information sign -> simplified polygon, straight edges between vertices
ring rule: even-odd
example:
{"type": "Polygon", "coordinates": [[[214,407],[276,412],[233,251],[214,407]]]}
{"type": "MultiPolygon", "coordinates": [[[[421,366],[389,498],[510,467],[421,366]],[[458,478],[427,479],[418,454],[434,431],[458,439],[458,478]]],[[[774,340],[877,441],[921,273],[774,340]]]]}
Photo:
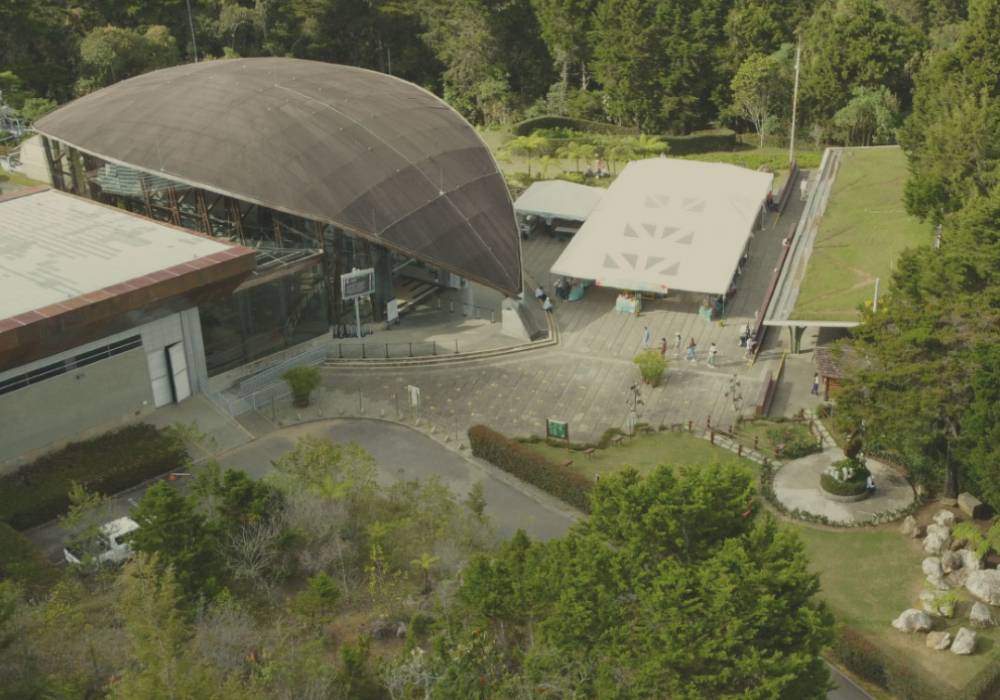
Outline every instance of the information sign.
{"type": "Polygon", "coordinates": [[[349,273],[342,274],[340,279],[341,284],[342,300],[347,301],[370,295],[374,289],[374,268],[353,271],[349,273]]]}
{"type": "Polygon", "coordinates": [[[568,441],[568,422],[554,419],[546,419],[546,436],[552,438],[566,440],[568,441]]]}

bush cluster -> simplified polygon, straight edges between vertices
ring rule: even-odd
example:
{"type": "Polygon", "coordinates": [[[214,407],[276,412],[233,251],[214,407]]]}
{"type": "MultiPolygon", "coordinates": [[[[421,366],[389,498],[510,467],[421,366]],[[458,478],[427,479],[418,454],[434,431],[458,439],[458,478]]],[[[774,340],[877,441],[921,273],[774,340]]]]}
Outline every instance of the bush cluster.
{"type": "Polygon", "coordinates": [[[73,481],[81,483],[89,490],[109,494],[116,493],[148,479],[183,466],[188,458],[184,447],[149,424],[135,424],[82,442],[72,443],[60,450],[46,455],[13,473],[0,477],[0,520],[18,529],[24,529],[47,521],[65,512],[69,505],[68,492],[73,481]]]}
{"type": "Polygon", "coordinates": [[[820,451],[818,440],[813,435],[805,424],[794,422],[787,422],[766,430],[767,437],[775,451],[782,459],[796,459],[820,451]]]}
{"type": "Polygon", "coordinates": [[[552,130],[552,134],[578,132],[586,132],[602,134],[636,134],[637,130],[608,123],[557,115],[547,115],[527,119],[514,124],[511,131],[514,136],[524,136],[532,134],[539,130],[552,130]]]}
{"type": "Polygon", "coordinates": [[[0,581],[9,579],[23,586],[29,595],[33,596],[42,594],[58,581],[58,573],[54,566],[43,556],[25,536],[15,530],[8,524],[0,522],[0,581]]]}
{"type": "Polygon", "coordinates": [[[853,467],[854,473],[850,479],[842,481],[837,479],[825,472],[821,476],[820,482],[823,489],[832,494],[839,496],[852,496],[862,494],[867,489],[867,480],[870,474],[867,468],[861,463],[855,460],[846,459],[833,463],[830,467],[837,468],[853,467]]]}
{"type": "Polygon", "coordinates": [[[555,463],[529,448],[483,425],[476,425],[469,428],[468,435],[473,455],[488,461],[497,467],[539,488],[575,507],[586,512],[590,510],[589,493],[593,485],[586,477],[571,469],[555,463]]]}

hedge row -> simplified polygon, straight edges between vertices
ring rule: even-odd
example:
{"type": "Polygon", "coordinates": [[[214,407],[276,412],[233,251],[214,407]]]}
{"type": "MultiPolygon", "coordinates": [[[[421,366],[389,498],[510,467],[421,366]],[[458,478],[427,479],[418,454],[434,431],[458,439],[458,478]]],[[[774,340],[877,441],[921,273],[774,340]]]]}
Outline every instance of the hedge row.
{"type": "Polygon", "coordinates": [[[483,425],[476,425],[469,429],[468,434],[473,455],[488,461],[497,467],[545,491],[571,505],[586,512],[590,512],[590,501],[589,496],[592,485],[588,479],[574,470],[553,462],[531,449],[483,425]]]}
{"type": "Polygon", "coordinates": [[[57,569],[34,546],[25,536],[15,530],[8,524],[0,522],[0,581],[11,580],[22,586],[29,596],[34,597],[45,593],[58,579],[57,569]]]}
{"type": "Polygon", "coordinates": [[[736,146],[736,133],[728,129],[713,130],[697,132],[687,135],[665,135],[661,137],[669,146],[668,155],[677,156],[690,154],[734,150],[736,146]]]}
{"type": "Polygon", "coordinates": [[[147,479],[181,467],[186,463],[187,455],[182,446],[149,424],[135,424],[82,442],[74,443],[47,455],[11,474],[0,477],[0,520],[18,529],[24,529],[50,520],[66,511],[69,505],[68,492],[73,481],[79,482],[91,490],[111,494],[136,485],[147,479]]]}
{"type": "MultiPolygon", "coordinates": [[[[856,629],[842,624],[838,629],[833,651],[837,659],[848,669],[865,680],[887,690],[894,695],[909,700],[936,700],[953,695],[937,684],[934,679],[914,671],[913,665],[904,663],[885,653],[882,648],[872,642],[856,629]]],[[[979,700],[975,696],[967,700],[979,700]]]]}
{"type": "Polygon", "coordinates": [[[513,125],[511,133],[515,136],[522,136],[529,135],[539,129],[566,129],[577,131],[607,134],[636,134],[637,130],[608,123],[556,115],[547,115],[524,120],[513,125]]]}

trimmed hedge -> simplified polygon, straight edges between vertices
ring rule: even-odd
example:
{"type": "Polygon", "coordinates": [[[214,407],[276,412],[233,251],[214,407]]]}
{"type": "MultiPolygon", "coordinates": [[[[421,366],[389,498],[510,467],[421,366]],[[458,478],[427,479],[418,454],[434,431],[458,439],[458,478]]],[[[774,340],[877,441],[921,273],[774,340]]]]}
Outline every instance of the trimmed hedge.
{"type": "MultiPolygon", "coordinates": [[[[854,475],[850,481],[840,481],[825,472],[821,474],[821,486],[825,491],[838,496],[854,496],[863,493],[867,487],[867,480],[870,475],[869,470],[860,463],[854,463],[854,475]]],[[[835,467],[845,466],[852,460],[841,460],[831,465],[835,467]]]]}
{"type": "Polygon", "coordinates": [[[661,137],[669,146],[668,156],[678,156],[690,154],[723,151],[733,151],[736,147],[736,133],[728,129],[719,129],[696,132],[686,135],[662,135],[661,137]]]}
{"type": "Polygon", "coordinates": [[[525,136],[541,129],[566,129],[577,131],[607,134],[638,134],[637,130],[608,123],[570,117],[554,115],[545,115],[524,120],[513,125],[511,132],[515,136],[525,136]]]}
{"type": "Polygon", "coordinates": [[[938,685],[934,679],[914,671],[914,667],[886,654],[879,646],[873,643],[857,630],[849,626],[843,625],[838,629],[832,651],[838,660],[848,669],[865,680],[887,690],[898,697],[910,700],[936,700],[946,697],[960,697],[970,700],[984,700],[991,696],[955,694],[938,685]]]}
{"type": "Polygon", "coordinates": [[[589,496],[592,484],[586,477],[573,470],[551,461],[527,447],[483,425],[469,427],[468,433],[472,455],[488,461],[497,467],[537,487],[585,512],[590,512],[590,501],[589,496]]]}
{"type": "Polygon", "coordinates": [[[0,581],[11,580],[21,585],[30,596],[34,597],[45,593],[58,579],[58,571],[25,536],[15,530],[8,524],[0,522],[0,581]]]}
{"type": "Polygon", "coordinates": [[[81,442],[70,444],[60,450],[46,455],[14,473],[0,477],[0,520],[20,530],[46,522],[65,512],[69,506],[68,492],[72,481],[77,481],[93,491],[112,494],[136,485],[145,480],[183,466],[188,459],[184,447],[149,424],[136,424],[81,442]]]}

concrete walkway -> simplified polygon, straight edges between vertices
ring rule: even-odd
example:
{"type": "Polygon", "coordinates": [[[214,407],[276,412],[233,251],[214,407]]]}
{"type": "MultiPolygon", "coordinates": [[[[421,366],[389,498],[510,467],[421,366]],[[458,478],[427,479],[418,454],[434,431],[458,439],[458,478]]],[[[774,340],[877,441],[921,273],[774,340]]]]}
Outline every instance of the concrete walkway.
{"type": "Polygon", "coordinates": [[[826,498],[820,486],[820,476],[826,468],[836,461],[844,459],[844,452],[835,446],[811,455],[786,463],[774,477],[774,491],[778,500],[790,510],[795,509],[826,517],[833,521],[845,523],[859,523],[871,521],[876,514],[903,509],[915,500],[913,490],[908,482],[888,465],[870,458],[866,458],[866,463],[874,478],[876,485],[876,492],[865,500],[848,503],[837,502],[826,498]]]}

